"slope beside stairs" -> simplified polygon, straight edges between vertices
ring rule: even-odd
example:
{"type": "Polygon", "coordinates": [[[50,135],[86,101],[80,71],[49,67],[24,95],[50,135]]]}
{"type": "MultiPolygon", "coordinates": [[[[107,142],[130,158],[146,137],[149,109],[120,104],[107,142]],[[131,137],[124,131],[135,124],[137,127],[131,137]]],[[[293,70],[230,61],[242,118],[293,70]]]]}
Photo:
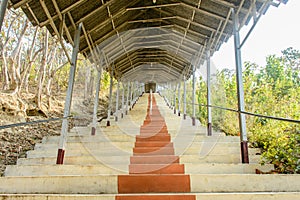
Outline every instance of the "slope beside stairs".
{"type": "Polygon", "coordinates": [[[133,109],[122,119],[108,127],[103,124],[99,124],[95,137],[90,135],[90,127],[74,127],[69,134],[64,165],[55,165],[59,137],[52,136],[44,138],[42,143],[36,145],[34,150],[27,152],[27,158],[20,158],[15,166],[7,166],[4,177],[0,177],[0,200],[9,199],[32,200],[83,199],[118,200],[219,200],[233,200],[242,199],[251,200],[266,199],[279,200],[300,199],[300,175],[255,174],[255,170],[268,171],[273,169],[272,165],[259,165],[259,149],[249,149],[250,164],[240,164],[240,148],[239,137],[224,136],[218,132],[209,137],[205,136],[207,130],[199,125],[191,126],[191,119],[184,120],[174,114],[165,104],[161,96],[154,94],[151,102],[149,94],[144,94],[138,101],[133,109]]]}

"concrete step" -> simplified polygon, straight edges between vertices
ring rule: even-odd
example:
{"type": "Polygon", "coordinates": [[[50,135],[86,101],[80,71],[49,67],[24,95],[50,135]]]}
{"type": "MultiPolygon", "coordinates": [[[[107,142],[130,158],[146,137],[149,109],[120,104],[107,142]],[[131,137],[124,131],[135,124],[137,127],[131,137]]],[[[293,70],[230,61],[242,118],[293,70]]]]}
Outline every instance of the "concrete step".
{"type": "MultiPolygon", "coordinates": [[[[40,165],[13,165],[7,166],[5,172],[5,176],[38,176],[51,175],[55,176],[62,175],[88,175],[111,174],[128,174],[129,165],[115,165],[111,166],[103,164],[99,164],[97,165],[43,165],[43,167],[40,165]]],[[[206,163],[200,164],[192,163],[186,163],[184,166],[186,174],[255,174],[255,170],[258,169],[264,172],[268,172],[274,170],[274,166],[269,164],[264,165],[256,164],[216,164],[206,163]]],[[[152,167],[150,164],[150,168],[152,167]]]]}
{"type": "MultiPolygon", "coordinates": [[[[183,151],[177,150],[175,152],[176,155],[199,155],[200,157],[214,155],[223,155],[225,156],[229,154],[234,155],[240,155],[241,153],[240,147],[227,147],[217,146],[207,149],[205,147],[201,146],[199,147],[190,147],[183,151]]],[[[248,148],[249,155],[260,155],[261,151],[260,149],[248,148]]]]}
{"type": "MultiPolygon", "coordinates": [[[[132,148],[122,149],[120,149],[115,147],[113,148],[108,148],[96,149],[98,148],[92,149],[85,149],[75,150],[77,149],[71,150],[66,150],[65,156],[69,157],[72,156],[94,156],[98,157],[107,156],[112,156],[116,155],[121,156],[128,156],[132,155],[132,148]]],[[[51,149],[43,151],[38,151],[36,150],[27,152],[27,158],[47,158],[56,157],[57,155],[57,149],[51,149]]]]}
{"type": "Polygon", "coordinates": [[[255,174],[257,168],[263,172],[269,172],[274,169],[274,165],[270,164],[261,165],[252,163],[253,164],[244,164],[240,163],[236,164],[232,164],[212,163],[185,163],[185,173],[188,174],[255,174]]]}
{"type": "MultiPolygon", "coordinates": [[[[98,156],[100,157],[92,156],[66,156],[64,162],[64,164],[71,165],[92,165],[105,164],[110,166],[119,165],[126,165],[128,166],[130,162],[130,156],[127,157],[123,156],[98,156]]],[[[17,160],[17,165],[52,165],[56,163],[56,157],[47,157],[45,158],[21,158],[17,160]]]]}
{"type": "MultiPolygon", "coordinates": [[[[114,147],[122,149],[133,148],[134,146],[134,141],[130,142],[126,141],[117,142],[109,141],[111,142],[103,141],[95,141],[93,142],[68,142],[67,145],[67,150],[71,150],[75,149],[79,150],[84,149],[82,150],[86,149],[90,150],[91,149],[96,149],[100,147],[103,148],[114,148],[114,147]]],[[[54,149],[54,150],[58,148],[58,143],[47,143],[45,144],[41,143],[37,143],[34,148],[36,150],[45,150],[54,149]]]]}
{"type": "MultiPolygon", "coordinates": [[[[59,137],[49,137],[44,139],[42,144],[37,144],[34,151],[28,152],[28,158],[18,160],[18,165],[8,166],[5,172],[5,177],[0,178],[0,193],[9,193],[13,195],[0,195],[0,199],[105,199],[128,200],[138,199],[149,200],[158,200],[233,199],[297,199],[300,194],[300,175],[255,174],[256,169],[266,172],[274,169],[273,165],[262,166],[258,164],[260,158],[258,149],[249,149],[251,164],[240,164],[240,137],[225,137],[217,133],[211,137],[205,136],[207,128],[199,126],[195,127],[191,126],[191,119],[183,120],[175,115],[165,106],[159,108],[166,120],[161,119],[155,107],[152,116],[167,124],[169,136],[157,135],[146,139],[141,136],[136,136],[141,132],[145,134],[151,134],[151,124],[141,129],[146,113],[147,98],[145,95],[136,106],[124,119],[117,122],[111,121],[112,127],[98,127],[96,136],[90,137],[90,127],[75,127],[69,134],[64,165],[55,165],[59,137]],[[171,135],[173,143],[168,143],[171,135]],[[143,155],[151,151],[153,155],[143,155]],[[163,139],[166,143],[157,143],[163,139]],[[136,140],[145,142],[134,143],[136,140]],[[119,193],[133,193],[131,194],[117,194],[119,193]]],[[[159,101],[163,99],[156,97],[159,101]]]]}
{"type": "Polygon", "coordinates": [[[103,174],[109,175],[128,174],[128,165],[121,165],[109,166],[104,164],[92,165],[57,165],[53,164],[55,165],[42,165],[44,166],[38,165],[11,165],[7,166],[4,174],[6,177],[11,176],[72,176],[86,175],[84,176],[93,175],[105,175],[103,174]]]}
{"type": "MultiPolygon", "coordinates": [[[[102,163],[109,164],[129,164],[129,160],[131,153],[126,156],[112,156],[108,155],[106,156],[94,154],[90,155],[76,156],[69,156],[66,152],[65,164],[69,164],[90,165],[102,163]]],[[[237,164],[242,162],[239,154],[234,155],[232,154],[230,155],[211,155],[202,157],[195,155],[181,155],[180,158],[181,163],[224,163],[228,164],[233,163],[237,164]]],[[[37,158],[22,158],[18,159],[17,164],[20,165],[25,165],[40,164],[38,165],[47,164],[56,164],[56,157],[39,157],[37,158]]],[[[250,163],[260,163],[260,156],[256,155],[250,155],[249,157],[250,163]]],[[[150,161],[154,157],[150,156],[134,156],[137,157],[148,157],[150,161]]]]}
{"type": "MultiPolygon", "coordinates": [[[[67,142],[67,150],[80,149],[88,149],[107,148],[114,147],[122,149],[133,148],[135,140],[129,141],[99,141],[95,140],[91,142],[90,141],[84,142],[85,141],[79,142],[67,142]]],[[[239,143],[229,142],[204,142],[206,143],[201,142],[185,140],[183,140],[180,142],[177,140],[173,142],[173,144],[176,152],[182,152],[188,148],[200,148],[204,150],[209,150],[217,148],[240,148],[240,144],[239,143]]],[[[36,144],[34,149],[37,150],[42,150],[57,149],[58,147],[58,142],[56,143],[38,143],[36,144]]]]}
{"type": "MultiPolygon", "coordinates": [[[[170,154],[174,154],[174,149],[165,149],[168,147],[150,147],[146,148],[142,147],[134,148],[130,145],[121,147],[113,146],[105,146],[105,147],[94,145],[88,146],[84,146],[76,148],[67,148],[66,152],[66,156],[75,156],[94,155],[98,156],[121,155],[131,155],[135,149],[136,153],[144,154],[151,153],[160,154],[164,155],[166,153],[170,154]]],[[[229,154],[240,155],[240,147],[228,147],[216,146],[210,149],[204,149],[202,146],[198,147],[190,146],[185,149],[176,150],[175,155],[193,155],[203,157],[209,155],[223,155],[225,156],[229,154]]],[[[52,157],[57,156],[57,145],[53,148],[41,149],[32,150],[27,152],[27,158],[52,157]]],[[[255,155],[260,154],[260,149],[255,149],[249,148],[249,155],[255,155]]]]}
{"type": "MultiPolygon", "coordinates": [[[[145,136],[141,136],[138,134],[125,134],[113,132],[109,133],[104,133],[100,135],[91,136],[90,134],[86,135],[79,135],[69,136],[67,140],[69,142],[92,142],[111,141],[115,142],[119,141],[123,141],[126,142],[131,141],[135,141],[135,137],[147,137],[145,136]]],[[[240,141],[239,137],[223,136],[214,136],[210,137],[202,135],[196,134],[187,134],[182,133],[175,135],[171,135],[172,139],[172,141],[194,141],[208,143],[214,142],[216,143],[221,142],[236,143],[240,143],[240,141]]],[[[51,137],[47,137],[43,138],[42,143],[58,143],[60,138],[59,136],[49,136],[51,137]]]]}
{"type": "MultiPolygon", "coordinates": [[[[158,187],[164,185],[162,190],[167,193],[172,190],[173,186],[177,183],[170,184],[170,182],[166,185],[164,182],[169,179],[170,176],[174,177],[183,175],[118,175],[98,175],[94,176],[54,176],[32,177],[0,177],[0,194],[6,193],[7,194],[118,194],[118,186],[120,183],[120,178],[123,179],[121,183],[129,177],[131,183],[135,185],[141,181],[148,180],[148,186],[154,184],[158,187]],[[160,182],[156,182],[157,178],[163,180],[160,182]]],[[[191,175],[185,180],[190,180],[190,193],[218,193],[225,192],[229,193],[234,192],[240,192],[244,193],[249,192],[300,192],[300,175],[266,174],[262,175],[250,174],[216,174],[203,174],[199,175],[191,175]]]]}
{"type": "Polygon", "coordinates": [[[0,195],[0,200],[62,200],[60,199],[69,200],[136,200],[140,199],[147,200],[189,200],[190,196],[193,196],[192,200],[242,200],[263,200],[294,200],[299,198],[300,192],[273,192],[265,193],[261,192],[241,193],[225,193],[202,193],[184,194],[180,193],[158,194],[136,194],[126,195],[118,194],[120,195],[110,194],[102,194],[98,195],[94,194],[78,194],[74,195],[70,194],[42,194],[44,195],[36,194],[8,194],[0,195]]]}
{"type": "MultiPolygon", "coordinates": [[[[76,137],[72,138],[71,136],[70,140],[67,139],[68,142],[126,142],[135,141],[135,136],[137,135],[120,134],[110,135],[108,134],[106,135],[91,136],[81,137],[76,137]]],[[[43,139],[43,144],[55,143],[59,143],[59,136],[51,136],[53,137],[43,139]]]]}
{"type": "MultiPolygon", "coordinates": [[[[190,155],[184,155],[180,156],[180,159],[181,163],[215,163],[234,164],[242,163],[241,156],[236,154],[236,155],[231,154],[229,155],[209,155],[201,157],[200,156],[190,155]]],[[[260,162],[260,156],[256,155],[249,155],[249,162],[252,163],[256,163],[256,164],[260,162]]]]}

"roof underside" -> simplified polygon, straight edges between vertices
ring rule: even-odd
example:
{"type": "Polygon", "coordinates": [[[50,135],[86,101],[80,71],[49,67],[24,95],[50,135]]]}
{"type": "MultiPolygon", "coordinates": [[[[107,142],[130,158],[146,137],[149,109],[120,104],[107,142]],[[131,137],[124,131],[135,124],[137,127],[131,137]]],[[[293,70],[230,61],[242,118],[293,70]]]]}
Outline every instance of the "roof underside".
{"type": "Polygon", "coordinates": [[[52,35],[57,35],[73,45],[73,36],[78,25],[82,23],[83,30],[80,36],[80,52],[111,72],[113,68],[115,78],[125,81],[154,82],[168,82],[177,81],[184,77],[189,78],[194,67],[197,67],[206,60],[205,52],[209,50],[212,54],[233,34],[232,7],[238,15],[241,27],[249,22],[252,17],[265,12],[271,4],[276,6],[282,1],[278,0],[269,1],[265,0],[156,0],[156,3],[152,0],[74,0],[10,0],[10,6],[16,8],[21,7],[33,25],[46,26],[52,35]]]}

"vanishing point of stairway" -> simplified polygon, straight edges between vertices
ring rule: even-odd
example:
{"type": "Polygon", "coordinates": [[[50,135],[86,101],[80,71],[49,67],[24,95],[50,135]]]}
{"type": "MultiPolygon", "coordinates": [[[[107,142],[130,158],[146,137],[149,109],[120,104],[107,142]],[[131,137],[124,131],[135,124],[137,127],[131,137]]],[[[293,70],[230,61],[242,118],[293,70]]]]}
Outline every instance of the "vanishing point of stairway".
{"type": "Polygon", "coordinates": [[[154,93],[152,100],[149,94],[144,94],[139,100],[133,109],[122,119],[108,127],[100,123],[95,136],[90,136],[90,127],[74,127],[69,134],[64,165],[55,165],[59,137],[46,137],[41,144],[36,144],[35,149],[27,153],[27,158],[20,158],[16,166],[8,166],[5,172],[5,177],[0,177],[0,199],[44,200],[69,199],[132,200],[183,200],[198,199],[209,200],[266,199],[279,200],[300,199],[300,175],[255,174],[255,170],[268,171],[273,169],[272,165],[259,166],[259,150],[250,148],[250,164],[240,164],[240,150],[238,137],[224,136],[218,132],[209,137],[205,136],[207,130],[199,125],[191,126],[191,119],[184,120],[174,114],[165,104],[162,97],[154,93]]]}

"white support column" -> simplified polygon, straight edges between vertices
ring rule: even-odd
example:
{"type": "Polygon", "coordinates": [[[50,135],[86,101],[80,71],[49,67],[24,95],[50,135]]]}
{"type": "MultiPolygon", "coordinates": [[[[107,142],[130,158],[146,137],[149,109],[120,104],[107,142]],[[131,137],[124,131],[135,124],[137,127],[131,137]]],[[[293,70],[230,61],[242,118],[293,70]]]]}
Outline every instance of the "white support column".
{"type": "Polygon", "coordinates": [[[248,146],[248,142],[246,128],[246,121],[245,114],[241,113],[241,112],[245,111],[244,94],[243,82],[242,69],[242,64],[240,44],[239,25],[239,21],[237,13],[236,15],[234,9],[232,9],[233,18],[234,24],[234,44],[235,50],[236,70],[237,89],[238,95],[237,93],[238,98],[239,124],[240,131],[241,147],[241,151],[242,163],[249,163],[248,146]]]}
{"type": "Polygon", "coordinates": [[[150,89],[150,105],[149,112],[151,116],[152,114],[152,106],[153,108],[152,101],[152,89],[150,89]]]}
{"type": "Polygon", "coordinates": [[[193,75],[192,79],[193,77],[192,84],[192,125],[195,126],[196,124],[196,117],[195,102],[195,81],[196,83],[195,71],[196,69],[194,65],[193,68],[193,75]]]}
{"type": "Polygon", "coordinates": [[[110,119],[112,107],[112,96],[113,80],[113,68],[110,74],[110,81],[109,96],[109,103],[108,107],[107,120],[107,126],[110,126],[110,119]]]}
{"type": "Polygon", "coordinates": [[[0,16],[0,31],[1,33],[2,26],[4,19],[8,3],[8,0],[3,0],[1,1],[0,16]]]}
{"type": "Polygon", "coordinates": [[[125,107],[124,109],[125,103],[125,87],[123,82],[122,84],[122,105],[121,114],[121,118],[125,117],[124,116],[124,111],[125,107]]]}
{"type": "Polygon", "coordinates": [[[138,95],[138,83],[134,83],[133,89],[134,87],[133,94],[133,98],[132,109],[133,109],[137,101],[138,95]]]}
{"type": "Polygon", "coordinates": [[[174,110],[174,114],[176,114],[176,89],[177,87],[175,83],[174,87],[174,91],[173,96],[174,99],[173,100],[174,107],[173,110],[174,110]]]}
{"type": "Polygon", "coordinates": [[[183,102],[184,100],[183,105],[183,109],[184,117],[182,118],[186,119],[186,78],[184,75],[184,95],[183,99],[184,97],[183,102]]]}
{"type": "Polygon", "coordinates": [[[208,119],[207,128],[207,135],[210,136],[212,135],[212,120],[211,107],[211,72],[210,51],[210,44],[209,47],[208,45],[209,49],[208,48],[206,56],[207,58],[207,106],[207,121],[208,119]]]}
{"type": "MultiPolygon", "coordinates": [[[[72,99],[73,90],[75,75],[77,63],[77,58],[79,50],[80,36],[82,26],[81,22],[78,26],[77,30],[75,31],[74,40],[74,44],[71,61],[72,61],[69,74],[69,79],[67,92],[65,101],[64,112],[64,118],[66,118],[70,116],[70,112],[72,99]]],[[[57,158],[56,164],[63,164],[64,160],[64,156],[67,139],[68,125],[68,119],[64,119],[62,122],[61,136],[60,136],[58,153],[57,158]]]]}
{"type": "Polygon", "coordinates": [[[181,106],[181,79],[178,85],[178,116],[180,116],[181,112],[180,114],[181,106]]]}
{"type": "Polygon", "coordinates": [[[117,86],[116,101],[116,106],[115,117],[115,121],[118,121],[119,105],[119,89],[120,85],[119,87],[119,81],[117,82],[117,86]]]}
{"type": "Polygon", "coordinates": [[[92,124],[91,135],[95,135],[96,131],[97,123],[97,114],[99,102],[99,95],[101,86],[101,82],[102,68],[101,68],[98,70],[97,77],[96,90],[94,102],[93,115],[93,120],[92,124]]]}
{"type": "Polygon", "coordinates": [[[129,101],[130,87],[130,82],[128,82],[127,84],[127,88],[126,103],[126,111],[125,113],[127,116],[129,108],[128,106],[130,102],[129,101]]]}
{"type": "Polygon", "coordinates": [[[133,109],[132,108],[133,94],[133,83],[130,82],[130,96],[129,101],[130,99],[129,104],[129,110],[133,109]]]}
{"type": "Polygon", "coordinates": [[[173,109],[172,105],[173,103],[172,90],[172,86],[170,82],[168,90],[169,98],[170,103],[169,101],[170,107],[169,105],[170,109],[173,109]]]}
{"type": "Polygon", "coordinates": [[[140,96],[142,96],[144,92],[144,84],[142,83],[140,87],[140,96]]]}
{"type": "Polygon", "coordinates": [[[171,103],[170,98],[169,86],[169,83],[167,83],[166,86],[166,97],[167,101],[167,105],[170,109],[171,104],[170,106],[171,103]]]}

